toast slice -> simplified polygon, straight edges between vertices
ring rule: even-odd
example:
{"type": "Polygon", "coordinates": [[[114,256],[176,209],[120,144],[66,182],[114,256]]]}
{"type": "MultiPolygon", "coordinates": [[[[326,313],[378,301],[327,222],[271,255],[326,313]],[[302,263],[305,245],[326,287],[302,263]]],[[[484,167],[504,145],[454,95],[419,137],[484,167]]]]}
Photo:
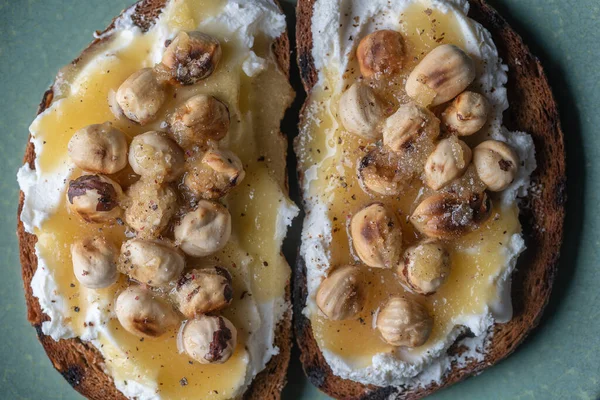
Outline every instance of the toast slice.
{"type": "MultiPolygon", "coordinates": [[[[315,339],[311,322],[303,313],[308,293],[305,262],[300,255],[296,267],[293,291],[295,320],[294,328],[304,370],[310,381],[319,389],[334,398],[355,399],[418,399],[476,374],[500,361],[512,353],[538,323],[549,298],[555,274],[562,238],[566,198],[565,153],[557,106],[540,62],[529,50],[521,38],[496,11],[482,0],[470,0],[470,10],[468,16],[484,26],[491,34],[503,61],[509,67],[507,88],[510,107],[504,114],[504,124],[508,129],[525,131],[532,135],[536,151],[537,168],[532,177],[533,187],[539,188],[522,202],[520,218],[527,249],[520,257],[512,279],[512,300],[514,312],[511,320],[504,324],[494,324],[491,342],[482,360],[469,360],[460,366],[455,361],[462,351],[460,336],[448,351],[451,362],[451,369],[438,384],[433,383],[426,387],[407,388],[390,386],[384,387],[363,384],[334,375],[315,339]]],[[[311,26],[315,2],[328,0],[299,0],[297,8],[297,26],[296,37],[298,52],[297,60],[304,88],[310,94],[319,77],[313,57],[313,37],[311,26]]],[[[308,103],[306,103],[301,115],[301,122],[307,118],[308,103]]],[[[306,171],[299,170],[298,175],[301,183],[306,171]]]]}
{"type": "MultiPolygon", "coordinates": [[[[24,203],[24,193],[21,191],[18,212],[18,221],[17,232],[19,241],[21,266],[29,321],[36,330],[38,338],[55,368],[69,383],[74,389],[89,399],[125,399],[126,397],[116,388],[112,378],[105,373],[103,356],[94,346],[77,338],[57,341],[42,332],[42,323],[50,319],[42,310],[38,300],[32,293],[31,282],[38,266],[35,248],[37,240],[36,236],[25,231],[24,225],[20,218],[24,203]]],[[[285,303],[289,306],[275,329],[275,345],[280,352],[272,357],[266,366],[253,380],[243,395],[243,399],[279,399],[286,380],[287,367],[290,359],[292,332],[291,288],[288,280],[285,292],[285,303]]],[[[103,31],[95,33],[96,38],[82,53],[79,57],[72,61],[72,65],[76,65],[86,53],[93,51],[99,44],[109,39],[119,18],[128,12],[135,25],[145,32],[152,27],[168,1],[164,0],[141,0],[124,11],[103,31]]],[[[272,52],[280,69],[289,80],[290,60],[290,46],[287,30],[272,43],[272,52]]],[[[23,162],[34,170],[36,155],[33,143],[28,141],[23,162]]],[[[55,95],[53,86],[44,94],[36,114],[41,113],[51,105],[55,95]]],[[[288,189],[287,176],[282,173],[280,185],[288,189]]],[[[287,142],[285,135],[278,131],[282,141],[287,142]]],[[[286,154],[282,153],[281,158],[285,163],[286,154]]],[[[274,0],[275,4],[280,8],[279,4],[274,0]]]]}

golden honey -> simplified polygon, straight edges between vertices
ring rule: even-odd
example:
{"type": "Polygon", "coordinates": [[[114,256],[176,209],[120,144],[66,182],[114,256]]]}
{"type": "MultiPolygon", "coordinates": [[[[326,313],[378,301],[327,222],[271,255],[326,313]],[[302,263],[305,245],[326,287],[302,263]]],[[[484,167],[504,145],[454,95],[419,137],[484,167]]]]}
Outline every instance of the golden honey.
{"type": "MultiPolygon", "coordinates": [[[[213,75],[195,85],[170,89],[168,98],[155,122],[142,127],[123,118],[115,117],[109,107],[109,99],[128,76],[140,68],[153,66],[151,55],[158,39],[157,33],[151,30],[146,34],[124,39],[119,32],[86,54],[75,67],[69,66],[63,70],[58,93],[52,104],[31,126],[37,140],[46,143],[36,162],[43,173],[51,173],[68,161],[67,144],[74,132],[86,125],[110,121],[132,139],[135,135],[152,130],[161,130],[160,122],[166,119],[167,113],[192,96],[199,93],[213,95],[227,104],[231,114],[231,130],[221,144],[239,155],[246,170],[245,180],[224,199],[232,216],[232,237],[225,249],[205,260],[190,260],[188,268],[215,261],[229,269],[233,277],[234,301],[223,313],[238,329],[238,345],[233,356],[223,365],[203,365],[178,352],[176,329],[157,339],[141,339],[125,331],[115,318],[99,329],[97,344],[105,356],[106,367],[115,379],[130,384],[137,382],[154,387],[162,399],[224,399],[233,397],[245,381],[249,354],[245,348],[249,336],[260,321],[254,304],[284,297],[291,270],[280,252],[280,243],[276,241],[277,219],[280,207],[289,204],[285,188],[285,164],[286,142],[279,132],[280,121],[293,96],[287,79],[277,66],[271,51],[271,40],[258,36],[252,49],[258,56],[269,60],[267,69],[254,77],[247,77],[241,68],[246,51],[234,36],[213,25],[206,32],[220,39],[223,49],[223,58],[213,75]]],[[[65,323],[79,336],[92,321],[85,321],[88,309],[103,303],[110,313],[117,294],[127,285],[127,278],[122,276],[117,284],[109,288],[94,291],[80,286],[73,273],[69,246],[76,240],[90,235],[104,235],[119,247],[125,239],[125,228],[120,225],[88,224],[69,211],[65,199],[37,232],[39,252],[57,283],[57,291],[65,300],[65,323]]],[[[218,14],[225,3],[221,0],[173,0],[177,3],[160,17],[173,30],[195,30],[203,19],[218,14]]],[[[136,178],[129,167],[111,177],[126,189],[136,178]]],[[[73,179],[82,173],[74,170],[73,179]]]]}
{"type": "MultiPolygon", "coordinates": [[[[348,224],[353,214],[374,201],[380,201],[399,216],[403,232],[403,249],[413,245],[419,240],[408,218],[423,196],[418,196],[422,189],[428,192],[419,179],[412,181],[400,196],[376,196],[365,193],[360,186],[356,171],[358,160],[362,159],[372,147],[369,143],[343,130],[337,119],[337,105],[341,94],[329,88],[346,88],[359,78],[360,74],[356,59],[352,56],[344,73],[342,84],[338,80],[339,72],[333,69],[322,71],[324,82],[310,94],[308,110],[319,110],[304,122],[306,133],[298,141],[299,157],[302,169],[318,166],[317,178],[311,182],[308,195],[329,206],[327,218],[331,221],[331,240],[329,266],[359,263],[349,240],[348,224]],[[333,155],[325,156],[333,149],[333,155]]],[[[447,281],[433,296],[415,296],[430,310],[434,320],[433,332],[425,345],[408,352],[418,355],[433,344],[442,340],[452,331],[459,316],[477,315],[482,313],[490,302],[497,300],[495,277],[506,264],[504,244],[508,242],[512,235],[521,231],[518,215],[518,207],[496,205],[492,212],[492,217],[476,231],[450,243],[451,273],[447,281]]],[[[320,347],[340,356],[354,368],[363,368],[370,365],[373,355],[394,351],[393,347],[383,341],[373,323],[375,313],[390,296],[397,294],[414,296],[403,289],[395,271],[364,267],[369,299],[361,315],[349,321],[330,321],[315,312],[312,317],[313,332],[320,347]]],[[[420,3],[415,3],[400,14],[400,21],[406,44],[407,54],[402,72],[391,80],[368,81],[385,100],[396,106],[409,100],[404,91],[403,82],[410,72],[429,51],[441,44],[453,44],[464,48],[464,41],[455,16],[430,9],[420,3]]]]}

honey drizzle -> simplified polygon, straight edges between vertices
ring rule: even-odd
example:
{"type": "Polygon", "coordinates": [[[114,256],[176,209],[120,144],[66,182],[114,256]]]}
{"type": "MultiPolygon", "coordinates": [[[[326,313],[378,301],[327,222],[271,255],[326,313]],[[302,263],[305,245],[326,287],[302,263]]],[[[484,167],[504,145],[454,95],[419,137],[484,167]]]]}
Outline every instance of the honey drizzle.
{"type": "MultiPolygon", "coordinates": [[[[518,215],[518,206],[496,206],[491,217],[480,229],[449,244],[452,268],[450,278],[435,295],[424,297],[407,293],[401,285],[395,271],[363,267],[370,296],[364,311],[354,319],[346,321],[330,321],[315,312],[311,319],[314,334],[319,346],[341,356],[353,368],[363,368],[370,365],[375,354],[396,351],[399,357],[411,358],[426,351],[435,343],[444,339],[454,327],[459,316],[478,315],[485,311],[485,306],[496,299],[495,281],[491,278],[500,273],[500,267],[506,264],[504,244],[508,242],[512,235],[521,231],[518,215]],[[385,343],[374,327],[374,318],[379,307],[393,294],[400,294],[415,298],[425,304],[435,319],[433,332],[425,345],[402,353],[385,343]]],[[[428,191],[418,179],[413,180],[399,197],[386,197],[366,194],[361,188],[356,174],[357,162],[373,147],[369,143],[343,130],[336,120],[340,93],[329,90],[337,86],[337,71],[324,70],[325,82],[310,95],[309,109],[317,110],[315,117],[306,121],[305,131],[310,133],[310,137],[301,136],[298,143],[300,163],[305,170],[314,166],[318,166],[318,177],[310,184],[310,196],[328,205],[328,218],[332,223],[329,265],[361,264],[354,253],[349,239],[348,224],[353,214],[374,201],[382,202],[399,216],[402,225],[404,249],[420,240],[407,218],[428,191]],[[331,148],[335,150],[332,157],[325,156],[331,148]]],[[[404,34],[407,52],[403,71],[393,79],[368,82],[393,109],[409,100],[404,91],[404,82],[409,73],[430,50],[441,44],[454,44],[464,49],[464,41],[455,16],[428,8],[419,2],[407,7],[400,16],[401,30],[404,34]]],[[[351,56],[341,87],[345,89],[360,77],[356,58],[351,56]]],[[[354,38],[356,46],[361,38],[354,38]]]]}

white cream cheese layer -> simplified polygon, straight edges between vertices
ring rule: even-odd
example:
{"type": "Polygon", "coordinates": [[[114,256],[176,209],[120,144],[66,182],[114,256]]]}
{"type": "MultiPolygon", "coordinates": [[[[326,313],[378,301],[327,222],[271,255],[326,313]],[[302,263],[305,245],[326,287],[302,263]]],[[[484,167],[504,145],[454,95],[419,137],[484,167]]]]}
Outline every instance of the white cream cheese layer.
{"type": "MultiPolygon", "coordinates": [[[[153,27],[144,34],[131,20],[136,9],[133,5],[116,21],[114,30],[101,35],[105,38],[110,36],[109,44],[84,65],[71,85],[64,85],[59,78],[53,87],[57,100],[31,124],[30,131],[37,158],[33,169],[26,164],[18,171],[18,182],[25,196],[23,210],[20,217],[27,233],[37,234],[44,222],[55,213],[65,195],[66,185],[73,171],[73,165],[66,159],[50,171],[46,171],[39,163],[40,157],[49,150],[45,142],[39,139],[39,122],[44,113],[61,112],[61,98],[75,94],[86,81],[86,77],[101,72],[103,64],[112,62],[118,53],[127,52],[134,39],[144,35],[150,42],[149,50],[143,66],[152,66],[161,60],[165,41],[174,37],[180,29],[172,23],[185,25],[186,21],[177,20],[183,15],[181,7],[188,7],[188,3],[177,0],[171,0],[166,6],[153,27]]],[[[238,55],[244,60],[243,71],[249,77],[257,76],[275,61],[259,57],[252,49],[256,38],[262,37],[272,41],[285,31],[285,17],[272,0],[227,0],[216,12],[215,16],[202,19],[199,25],[193,28],[209,32],[220,32],[236,38],[239,45],[235,49],[246,53],[238,55]]],[[[248,300],[251,308],[247,310],[253,329],[246,344],[247,358],[246,374],[234,395],[242,394],[253,379],[280,350],[274,344],[276,327],[290,307],[283,297],[265,300],[248,300]]],[[[31,284],[34,296],[38,298],[43,312],[51,318],[42,324],[42,331],[56,340],[75,337],[76,334],[64,317],[67,307],[52,273],[46,266],[45,259],[36,246],[38,266],[31,284]]],[[[93,290],[83,290],[80,296],[86,298],[90,305],[83,320],[90,322],[79,334],[82,340],[91,341],[106,358],[119,356],[119,342],[113,338],[107,325],[114,316],[111,297],[99,295],[93,290]]],[[[160,399],[157,382],[151,377],[145,376],[135,379],[113,376],[117,388],[128,398],[145,399],[160,399]]],[[[277,211],[276,231],[272,239],[279,249],[292,220],[298,213],[298,209],[282,191],[277,211]]],[[[243,115],[246,119],[251,120],[250,115],[243,115]]],[[[108,367],[106,372],[112,375],[112,371],[108,367]]]]}
{"type": "MultiPolygon", "coordinates": [[[[516,149],[522,162],[517,178],[502,194],[502,203],[507,206],[513,205],[521,197],[526,195],[530,184],[530,175],[536,169],[535,152],[531,136],[522,132],[509,132],[502,124],[502,114],[509,107],[505,86],[507,79],[507,67],[503,65],[490,33],[478,23],[467,17],[469,3],[465,0],[392,0],[350,1],[316,0],[312,17],[313,59],[318,72],[318,80],[314,91],[332,90],[339,94],[346,84],[343,74],[356,46],[356,39],[376,30],[389,29],[401,31],[402,12],[416,3],[455,16],[464,39],[465,50],[477,59],[487,61],[479,64],[477,77],[473,86],[480,88],[494,108],[487,134],[491,138],[507,142],[516,149]]],[[[352,361],[327,348],[320,349],[335,375],[363,383],[381,386],[425,386],[441,380],[451,367],[451,362],[463,364],[468,360],[483,360],[493,322],[507,322],[512,316],[510,292],[511,275],[519,255],[526,247],[520,234],[516,234],[502,246],[505,262],[497,276],[490,277],[498,292],[497,301],[490,301],[482,313],[474,315],[461,315],[453,321],[455,328],[444,339],[430,345],[425,352],[415,356],[401,350],[374,355],[369,366],[357,368],[352,361]],[[456,357],[450,358],[445,352],[464,329],[460,326],[467,327],[476,337],[462,341],[469,350],[456,357]]],[[[303,182],[307,215],[303,227],[301,254],[306,263],[308,296],[304,313],[309,319],[318,314],[314,295],[330,268],[331,224],[327,206],[321,197],[317,202],[313,187],[317,179],[321,165],[317,163],[307,170],[303,182]]],[[[302,147],[311,140],[310,125],[319,125],[319,115],[329,112],[327,101],[309,103],[297,146],[302,147]]],[[[336,152],[330,140],[326,147],[327,158],[336,152]]],[[[323,134],[337,130],[336,119],[332,118],[333,122],[323,134]]]]}

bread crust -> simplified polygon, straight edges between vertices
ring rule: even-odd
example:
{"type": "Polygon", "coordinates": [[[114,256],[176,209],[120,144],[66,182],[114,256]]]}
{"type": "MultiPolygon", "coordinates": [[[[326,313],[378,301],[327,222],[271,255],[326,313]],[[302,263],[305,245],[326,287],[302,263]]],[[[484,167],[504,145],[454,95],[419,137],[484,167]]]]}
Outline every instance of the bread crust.
{"type": "MultiPolygon", "coordinates": [[[[343,379],[333,374],[314,338],[310,321],[302,313],[307,297],[306,270],[303,258],[298,256],[293,289],[294,328],[304,370],[310,381],[322,391],[335,398],[354,399],[396,399],[415,400],[476,374],[510,355],[538,323],[549,298],[556,271],[562,238],[566,196],[565,151],[557,106],[540,62],[529,50],[520,37],[497,12],[482,0],[470,0],[469,17],[477,21],[490,31],[504,62],[509,66],[507,90],[511,106],[504,114],[504,123],[509,129],[525,131],[532,135],[535,145],[538,166],[532,177],[533,186],[540,190],[527,198],[520,216],[527,248],[526,252],[520,256],[516,271],[513,275],[512,294],[514,313],[512,320],[505,324],[495,324],[489,350],[482,361],[470,360],[463,368],[455,365],[440,384],[432,384],[427,387],[406,389],[395,387],[377,387],[343,379]]],[[[298,0],[296,37],[298,53],[297,60],[304,87],[309,94],[318,79],[312,55],[312,43],[311,22],[315,0],[298,0]]],[[[460,337],[449,350],[449,354],[461,353],[460,337]]],[[[298,170],[299,181],[303,180],[303,171],[298,170]]],[[[305,107],[301,115],[301,122],[305,115],[305,107]]]]}
{"type": "MultiPolygon", "coordinates": [[[[24,202],[24,193],[20,192],[17,230],[28,320],[36,330],[38,338],[57,371],[82,395],[92,400],[115,399],[127,399],[122,393],[117,390],[111,377],[105,374],[103,367],[104,359],[98,350],[92,345],[77,338],[57,341],[42,333],[41,324],[50,318],[42,312],[38,299],[32,294],[31,281],[37,269],[37,258],[35,252],[36,236],[26,232],[20,218],[24,202]]],[[[245,399],[279,399],[286,382],[286,374],[291,352],[292,318],[292,311],[290,308],[276,327],[275,344],[279,349],[279,353],[268,362],[264,370],[255,377],[250,386],[241,397],[245,399]]],[[[135,11],[132,15],[133,22],[145,32],[152,26],[168,0],[142,0],[133,5],[135,11]]],[[[280,68],[289,79],[290,61],[290,46],[287,30],[273,42],[272,50],[280,68]]],[[[96,39],[71,63],[76,65],[83,56],[100,43],[108,39],[117,19],[123,14],[121,12],[103,32],[99,32],[96,39]]],[[[54,94],[52,87],[44,93],[36,114],[43,112],[52,102],[54,94]]],[[[35,151],[33,143],[29,140],[23,160],[34,170],[35,151]]],[[[286,302],[291,300],[291,289],[288,281],[286,292],[286,302]]],[[[288,139],[280,132],[283,138],[288,139]]]]}

